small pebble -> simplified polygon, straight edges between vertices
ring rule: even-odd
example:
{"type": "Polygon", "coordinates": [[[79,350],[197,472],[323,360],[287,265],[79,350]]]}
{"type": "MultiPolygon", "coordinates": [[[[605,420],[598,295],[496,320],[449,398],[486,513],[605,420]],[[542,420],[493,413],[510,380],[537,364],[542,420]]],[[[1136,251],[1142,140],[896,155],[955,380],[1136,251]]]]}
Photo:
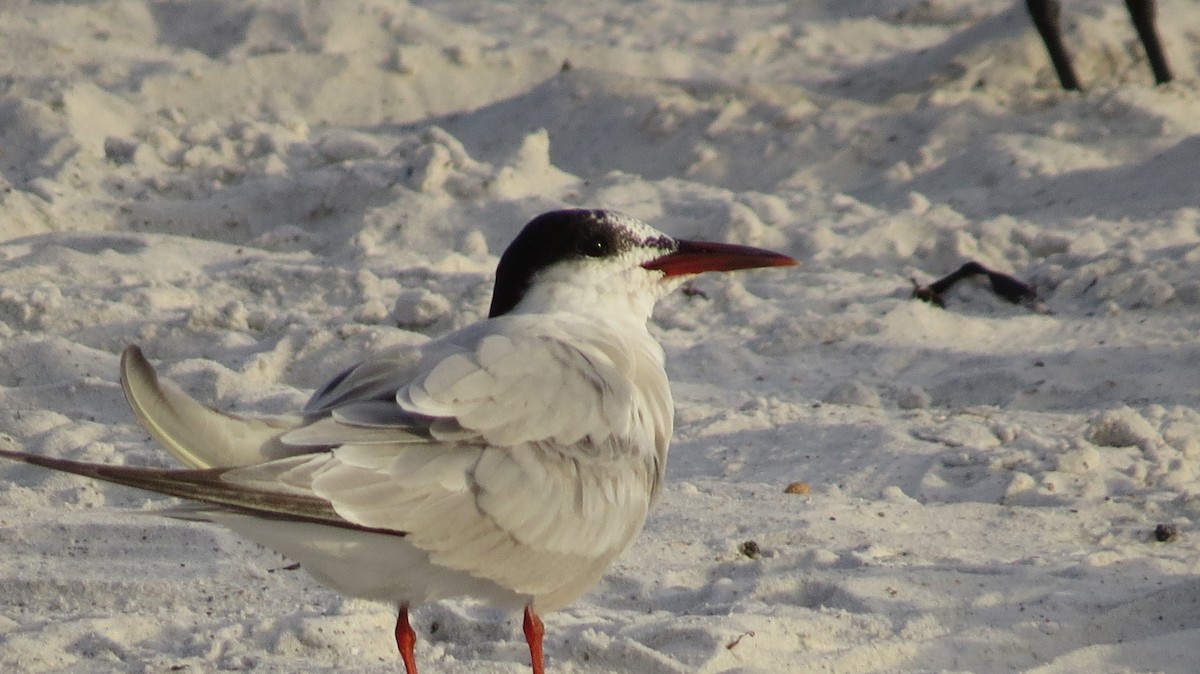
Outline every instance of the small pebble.
{"type": "Polygon", "coordinates": [[[761,552],[758,542],[751,540],[749,540],[742,543],[739,547],[739,552],[748,558],[757,560],[757,559],[761,558],[761,552]]]}
{"type": "Polygon", "coordinates": [[[1173,542],[1180,539],[1180,535],[1179,526],[1172,524],[1158,524],[1154,531],[1154,539],[1158,542],[1173,542]]]}
{"type": "Polygon", "coordinates": [[[811,490],[811,487],[809,483],[802,481],[798,481],[788,484],[784,491],[788,494],[809,494],[811,490]]]}

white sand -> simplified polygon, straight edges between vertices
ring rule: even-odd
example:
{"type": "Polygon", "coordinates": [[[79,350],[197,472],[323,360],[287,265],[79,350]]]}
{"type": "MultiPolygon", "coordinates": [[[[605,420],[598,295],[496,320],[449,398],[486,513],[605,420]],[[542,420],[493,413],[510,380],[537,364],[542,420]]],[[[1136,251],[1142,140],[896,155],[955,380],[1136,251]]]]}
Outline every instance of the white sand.
{"type": "MultiPolygon", "coordinates": [[[[621,209],[673,234],[769,246],[799,257],[799,268],[697,278],[695,295],[675,294],[656,311],[655,330],[665,345],[679,412],[667,491],[638,542],[582,601],[546,618],[548,663],[553,672],[1200,672],[1200,475],[1200,93],[1200,4],[1161,0],[1162,32],[1179,81],[1155,88],[1120,1],[1069,0],[1065,17],[1086,93],[1062,93],[1019,1],[869,0],[814,3],[659,0],[642,3],[122,0],[6,3],[0,24],[0,433],[25,451],[110,463],[170,465],[133,421],[118,389],[116,353],[135,341],[174,379],[201,398],[242,413],[293,410],[322,379],[367,351],[463,325],[484,315],[495,258],[526,219],[549,208],[582,205],[621,209]],[[952,292],[947,310],[909,299],[910,276],[927,283],[971,258],[1035,282],[1052,314],[1037,314],[970,287],[952,292]],[[1177,524],[1180,540],[1155,543],[1153,529],[1177,524]],[[808,482],[809,494],[784,494],[792,481],[808,482]],[[738,551],[747,540],[759,544],[759,560],[738,551]]],[[[390,607],[337,598],[278,556],[214,527],[149,517],[162,498],[8,463],[0,466],[0,670],[11,672],[397,671],[390,607]]],[[[427,672],[524,672],[527,655],[515,618],[453,602],[417,611],[418,657],[427,672]]]]}

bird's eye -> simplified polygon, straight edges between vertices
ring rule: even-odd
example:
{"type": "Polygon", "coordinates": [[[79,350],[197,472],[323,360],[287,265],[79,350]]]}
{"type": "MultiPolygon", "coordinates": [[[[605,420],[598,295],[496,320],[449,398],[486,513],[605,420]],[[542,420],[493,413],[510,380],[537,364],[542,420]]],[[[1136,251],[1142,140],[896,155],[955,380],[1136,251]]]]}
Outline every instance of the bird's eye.
{"type": "Polygon", "coordinates": [[[605,238],[599,237],[594,237],[585,240],[581,246],[580,251],[583,255],[596,258],[605,256],[609,254],[611,249],[610,243],[605,238]]]}

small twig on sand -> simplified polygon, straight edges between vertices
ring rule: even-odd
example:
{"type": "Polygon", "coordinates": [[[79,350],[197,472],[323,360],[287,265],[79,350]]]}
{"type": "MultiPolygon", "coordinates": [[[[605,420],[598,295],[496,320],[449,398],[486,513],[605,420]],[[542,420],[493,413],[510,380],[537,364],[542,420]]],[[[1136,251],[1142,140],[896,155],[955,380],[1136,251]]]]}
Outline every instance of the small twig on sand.
{"type": "Polygon", "coordinates": [[[727,649],[731,650],[738,646],[743,638],[748,636],[753,637],[755,636],[755,632],[749,631],[740,635],[735,639],[727,644],[726,645],[727,649]]]}

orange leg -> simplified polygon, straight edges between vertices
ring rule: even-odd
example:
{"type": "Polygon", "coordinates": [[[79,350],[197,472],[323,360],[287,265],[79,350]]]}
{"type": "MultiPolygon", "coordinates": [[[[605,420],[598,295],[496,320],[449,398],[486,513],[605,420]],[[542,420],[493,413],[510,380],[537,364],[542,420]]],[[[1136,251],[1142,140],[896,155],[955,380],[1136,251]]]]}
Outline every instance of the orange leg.
{"type": "Polygon", "coordinates": [[[407,674],[417,674],[417,668],[414,653],[416,634],[409,622],[407,604],[402,604],[399,608],[395,631],[395,639],[406,670],[407,674]]]}
{"type": "Polygon", "coordinates": [[[525,607],[524,614],[523,629],[529,647],[533,674],[545,674],[543,659],[542,643],[544,632],[544,625],[531,604],[525,607]]]}

